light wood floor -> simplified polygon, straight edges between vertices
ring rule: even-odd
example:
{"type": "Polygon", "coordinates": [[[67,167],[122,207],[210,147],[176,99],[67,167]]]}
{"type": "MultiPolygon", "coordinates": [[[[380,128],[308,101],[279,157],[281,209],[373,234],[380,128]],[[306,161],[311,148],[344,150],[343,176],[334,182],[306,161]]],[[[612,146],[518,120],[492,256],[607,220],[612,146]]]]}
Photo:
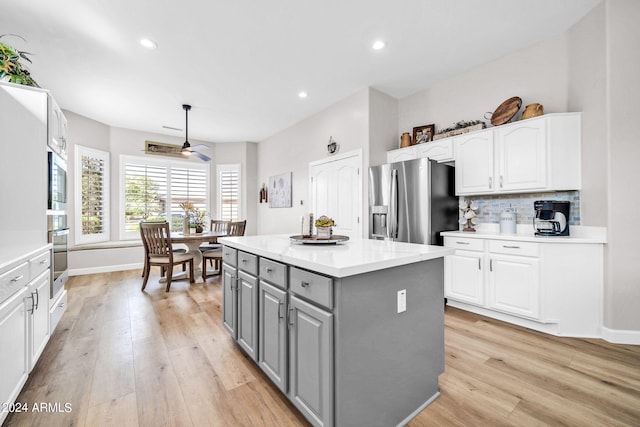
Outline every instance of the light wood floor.
{"type": "MultiPolygon", "coordinates": [[[[185,282],[175,282],[168,294],[157,282],[158,270],[154,269],[145,293],[140,291],[140,271],[133,271],[73,277],[68,284],[69,308],[18,399],[30,406],[39,402],[71,404],[70,412],[13,413],[4,421],[7,426],[302,426],[307,424],[300,414],[233,342],[221,326],[221,290],[219,279],[209,279],[205,285],[189,285],[185,282]]],[[[640,426],[640,346],[612,345],[600,340],[584,340],[553,337],[447,307],[445,318],[446,371],[440,378],[441,396],[412,422],[409,426],[496,426],[563,425],[592,426],[640,426]]]]}

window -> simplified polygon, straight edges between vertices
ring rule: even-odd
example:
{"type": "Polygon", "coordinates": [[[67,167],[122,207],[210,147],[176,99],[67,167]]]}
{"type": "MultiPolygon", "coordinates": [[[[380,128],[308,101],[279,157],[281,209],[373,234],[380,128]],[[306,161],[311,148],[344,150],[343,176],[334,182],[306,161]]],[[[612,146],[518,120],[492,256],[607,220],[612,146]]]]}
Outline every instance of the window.
{"type": "Polygon", "coordinates": [[[218,189],[217,217],[222,220],[233,221],[238,221],[242,213],[240,207],[240,164],[229,164],[227,165],[217,165],[217,181],[218,189]]]}
{"type": "Polygon", "coordinates": [[[209,165],[176,160],[158,160],[128,156],[121,156],[121,224],[120,239],[139,238],[139,225],[140,220],[149,221],[170,221],[172,231],[181,229],[183,222],[184,212],[178,204],[188,201],[201,210],[208,210],[209,204],[209,165]]]}
{"type": "Polygon", "coordinates": [[[76,145],[75,152],[76,173],[75,184],[76,193],[75,198],[75,244],[82,244],[109,241],[109,153],[104,151],[76,145]]]}

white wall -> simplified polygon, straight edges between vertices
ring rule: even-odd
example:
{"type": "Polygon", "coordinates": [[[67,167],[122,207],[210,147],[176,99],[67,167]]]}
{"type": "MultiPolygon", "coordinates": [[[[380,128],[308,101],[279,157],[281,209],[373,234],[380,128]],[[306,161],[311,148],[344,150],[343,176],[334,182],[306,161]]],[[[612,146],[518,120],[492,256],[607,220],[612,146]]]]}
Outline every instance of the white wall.
{"type": "Polygon", "coordinates": [[[435,124],[436,131],[446,128],[461,120],[482,120],[490,124],[490,121],[483,118],[485,113],[494,111],[502,101],[514,96],[522,97],[523,105],[535,102],[543,104],[545,113],[560,112],[567,112],[567,72],[568,62],[566,50],[566,37],[561,35],[481,66],[448,80],[436,84],[425,90],[400,100],[399,105],[399,132],[412,132],[412,128],[420,125],[435,124]]]}
{"type": "Polygon", "coordinates": [[[268,177],[292,171],[292,208],[269,208],[268,203],[257,204],[257,234],[295,234],[299,232],[300,218],[303,214],[309,213],[310,205],[309,198],[308,163],[328,157],[326,145],[331,137],[340,144],[340,153],[351,151],[360,148],[368,150],[369,132],[369,89],[364,89],[313,116],[259,143],[257,147],[257,187],[268,183],[268,177]]]}
{"type": "Polygon", "coordinates": [[[638,246],[640,235],[636,218],[640,208],[637,185],[640,181],[640,144],[638,140],[638,119],[640,96],[640,56],[637,51],[640,44],[640,3],[636,0],[608,0],[606,4],[607,64],[607,125],[608,135],[604,143],[608,145],[608,220],[607,225],[608,235],[606,283],[605,326],[618,330],[631,330],[640,331],[640,250],[638,246]]]}

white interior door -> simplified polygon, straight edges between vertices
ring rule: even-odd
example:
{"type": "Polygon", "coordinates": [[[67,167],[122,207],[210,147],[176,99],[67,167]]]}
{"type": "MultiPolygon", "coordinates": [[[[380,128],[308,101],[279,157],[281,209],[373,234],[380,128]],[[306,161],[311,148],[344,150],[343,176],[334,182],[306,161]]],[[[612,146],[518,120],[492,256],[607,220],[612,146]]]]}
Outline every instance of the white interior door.
{"type": "Polygon", "coordinates": [[[335,220],[334,234],[346,235],[350,237],[362,237],[362,180],[361,176],[362,164],[362,154],[358,151],[310,163],[309,169],[310,177],[310,189],[311,211],[316,218],[322,215],[327,215],[335,220]]]}

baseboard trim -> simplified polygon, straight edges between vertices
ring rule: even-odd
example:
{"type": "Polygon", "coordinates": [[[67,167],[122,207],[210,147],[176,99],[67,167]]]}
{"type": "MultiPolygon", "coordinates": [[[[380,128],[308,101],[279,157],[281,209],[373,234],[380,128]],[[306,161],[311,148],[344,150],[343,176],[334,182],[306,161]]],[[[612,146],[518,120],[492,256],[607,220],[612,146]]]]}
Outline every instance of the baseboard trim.
{"type": "Polygon", "coordinates": [[[130,263],[132,264],[111,265],[107,266],[93,267],[77,269],[69,269],[69,276],[75,276],[91,274],[113,272],[127,270],[139,269],[143,268],[144,263],[130,263]]]}
{"type": "Polygon", "coordinates": [[[612,343],[619,344],[640,345],[640,331],[634,330],[620,330],[612,329],[602,326],[602,338],[607,341],[612,343]]]}

